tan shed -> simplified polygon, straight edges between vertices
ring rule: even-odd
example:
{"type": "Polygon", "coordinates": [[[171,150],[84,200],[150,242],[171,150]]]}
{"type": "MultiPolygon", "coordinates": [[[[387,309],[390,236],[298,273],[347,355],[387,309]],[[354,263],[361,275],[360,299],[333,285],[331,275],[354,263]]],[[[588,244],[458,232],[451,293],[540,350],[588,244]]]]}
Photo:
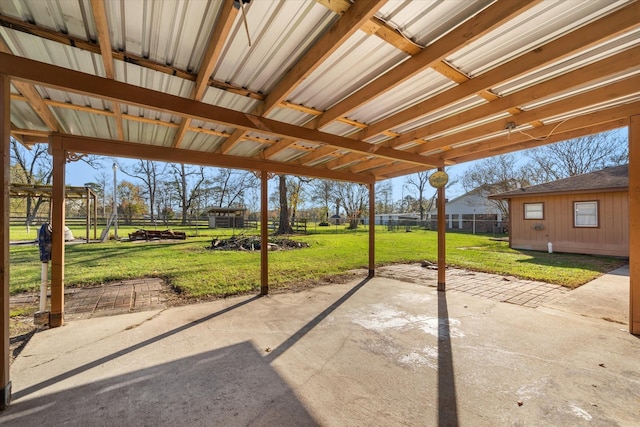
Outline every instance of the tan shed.
{"type": "Polygon", "coordinates": [[[629,190],[628,165],[623,165],[547,183],[490,196],[495,199],[505,199],[509,201],[510,222],[509,229],[510,247],[517,249],[534,250],[629,257],[629,190]]]}

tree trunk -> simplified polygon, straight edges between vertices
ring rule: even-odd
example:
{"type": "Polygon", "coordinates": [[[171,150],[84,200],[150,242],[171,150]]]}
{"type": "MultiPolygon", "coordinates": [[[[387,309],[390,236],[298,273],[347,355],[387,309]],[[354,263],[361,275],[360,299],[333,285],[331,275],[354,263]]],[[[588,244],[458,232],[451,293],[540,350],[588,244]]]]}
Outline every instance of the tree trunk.
{"type": "Polygon", "coordinates": [[[280,210],[279,225],[278,229],[275,234],[279,235],[286,234],[293,234],[293,230],[289,222],[288,203],[287,195],[286,176],[282,175],[279,175],[279,194],[280,210]]]}

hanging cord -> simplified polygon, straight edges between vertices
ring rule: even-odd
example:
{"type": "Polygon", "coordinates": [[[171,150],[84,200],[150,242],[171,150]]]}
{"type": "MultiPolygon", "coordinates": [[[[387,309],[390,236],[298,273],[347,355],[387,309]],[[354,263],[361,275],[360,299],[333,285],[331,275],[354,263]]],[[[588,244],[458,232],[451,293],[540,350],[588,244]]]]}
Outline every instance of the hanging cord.
{"type": "Polygon", "coordinates": [[[243,20],[246,33],[248,40],[248,46],[251,47],[251,45],[252,45],[246,16],[244,5],[245,2],[242,0],[240,1],[240,5],[242,12],[243,20]]]}
{"type": "MultiPolygon", "coordinates": [[[[553,133],[557,130],[557,128],[570,119],[564,119],[555,126],[546,136],[542,137],[535,137],[521,130],[517,129],[516,129],[519,133],[528,137],[533,140],[538,141],[544,141],[551,137],[553,133]]],[[[511,129],[509,129],[509,136],[511,132],[511,129]]]]}

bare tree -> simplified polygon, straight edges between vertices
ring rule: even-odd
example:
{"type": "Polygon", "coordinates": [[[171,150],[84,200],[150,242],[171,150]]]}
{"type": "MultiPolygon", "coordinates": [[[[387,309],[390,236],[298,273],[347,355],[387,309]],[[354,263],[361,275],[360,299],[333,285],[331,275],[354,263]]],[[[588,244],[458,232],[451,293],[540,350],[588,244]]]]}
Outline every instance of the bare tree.
{"type": "Polygon", "coordinates": [[[612,166],[628,163],[628,145],[627,140],[623,138],[615,131],[611,131],[578,138],[540,147],[528,151],[524,154],[531,159],[530,167],[535,173],[531,176],[535,183],[542,183],[591,172],[612,166]]]}
{"type": "Polygon", "coordinates": [[[430,171],[422,171],[415,174],[409,175],[405,181],[405,185],[411,188],[416,190],[417,194],[417,198],[418,208],[420,215],[420,220],[423,220],[427,209],[425,206],[425,192],[427,189],[429,184],[430,171]]]}
{"type": "MultiPolygon", "coordinates": [[[[31,185],[50,185],[52,181],[53,171],[51,158],[47,151],[47,146],[43,144],[36,144],[29,151],[12,138],[11,141],[11,161],[14,166],[11,170],[12,173],[11,178],[12,183],[31,185]]],[[[25,226],[30,227],[40,208],[48,199],[40,195],[41,196],[27,196],[25,209],[26,213],[25,218],[25,226]]]]}
{"type": "Polygon", "coordinates": [[[338,182],[334,188],[334,194],[335,198],[340,200],[340,203],[345,210],[350,222],[349,228],[354,229],[358,227],[359,220],[360,216],[364,213],[368,206],[368,190],[367,186],[360,184],[354,183],[338,182]]]}
{"type": "Polygon", "coordinates": [[[200,166],[196,168],[188,167],[183,164],[176,165],[172,164],[173,174],[173,179],[172,183],[180,201],[180,205],[182,212],[182,217],[181,224],[186,226],[189,211],[195,199],[199,196],[201,187],[206,180],[204,167],[200,166]]]}
{"type": "Polygon", "coordinates": [[[149,214],[152,220],[156,217],[154,214],[154,210],[156,203],[156,199],[160,182],[166,170],[166,164],[161,164],[158,162],[147,160],[139,160],[130,167],[126,167],[122,165],[118,165],[124,174],[141,181],[144,185],[141,195],[147,199],[149,211],[149,214]]]}
{"type": "Polygon", "coordinates": [[[106,199],[108,194],[108,187],[111,181],[109,175],[105,172],[101,172],[95,176],[95,187],[93,187],[97,194],[102,200],[102,216],[106,218],[106,209],[107,203],[106,199]]]}
{"type": "Polygon", "coordinates": [[[213,195],[213,204],[219,207],[229,207],[243,205],[245,193],[250,189],[255,188],[258,184],[258,180],[255,174],[250,172],[224,168],[220,168],[213,179],[211,188],[213,195]]]}
{"type": "MultiPolygon", "coordinates": [[[[462,184],[466,192],[477,191],[482,197],[513,190],[530,185],[531,179],[531,170],[527,167],[518,167],[516,159],[513,154],[508,154],[485,159],[474,164],[467,172],[462,179],[462,184]]],[[[508,204],[503,200],[497,200],[489,199],[501,213],[505,220],[509,217],[508,204]]]]}
{"type": "Polygon", "coordinates": [[[313,201],[321,203],[322,208],[321,215],[321,223],[328,225],[329,215],[329,207],[334,191],[335,181],[323,179],[317,179],[312,181],[311,190],[311,197],[313,201]]]}
{"type": "Polygon", "coordinates": [[[377,183],[375,191],[376,193],[376,212],[382,214],[387,214],[392,212],[393,208],[393,202],[392,198],[393,192],[393,188],[390,180],[381,183],[377,183]]]}

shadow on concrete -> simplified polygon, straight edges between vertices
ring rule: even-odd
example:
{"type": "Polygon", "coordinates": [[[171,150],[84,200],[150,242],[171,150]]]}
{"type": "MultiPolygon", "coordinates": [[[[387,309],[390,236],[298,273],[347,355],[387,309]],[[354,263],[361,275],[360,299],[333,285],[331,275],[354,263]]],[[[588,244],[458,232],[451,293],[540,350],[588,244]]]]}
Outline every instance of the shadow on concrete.
{"type": "Polygon", "coordinates": [[[214,318],[222,315],[261,298],[261,295],[257,295],[248,299],[193,321],[180,327],[176,328],[154,337],[111,354],[44,381],[16,392],[12,396],[13,400],[20,399],[43,388],[47,387],[112,360],[174,335],[214,318]]]}
{"type": "Polygon", "coordinates": [[[293,391],[249,342],[243,342],[231,346],[191,356],[83,385],[33,398],[20,399],[0,416],[0,424],[27,425],[184,425],[230,426],[235,425],[310,426],[319,424],[305,408],[293,391]]]}
{"type": "Polygon", "coordinates": [[[371,280],[371,277],[367,277],[360,282],[332,304],[320,313],[304,326],[271,352],[266,358],[270,363],[284,353],[328,316],[345,302],[369,281],[371,280]]]}
{"type": "Polygon", "coordinates": [[[446,296],[445,291],[439,291],[438,293],[438,427],[455,427],[459,425],[458,418],[457,401],[450,331],[450,327],[446,296]]]}

